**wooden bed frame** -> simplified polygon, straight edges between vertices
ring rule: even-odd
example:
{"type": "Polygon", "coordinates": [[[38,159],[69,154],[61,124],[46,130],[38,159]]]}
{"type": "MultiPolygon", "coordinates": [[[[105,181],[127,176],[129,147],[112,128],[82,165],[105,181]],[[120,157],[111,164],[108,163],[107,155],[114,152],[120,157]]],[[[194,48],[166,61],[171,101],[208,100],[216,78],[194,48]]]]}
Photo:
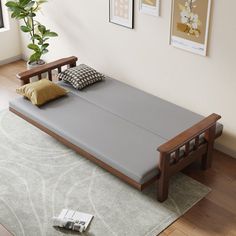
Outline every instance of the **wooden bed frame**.
{"type": "MultiPolygon", "coordinates": [[[[86,158],[92,161],[137,189],[141,191],[146,187],[158,179],[158,194],[157,198],[161,202],[165,201],[168,197],[169,180],[171,176],[180,171],[190,164],[198,159],[201,159],[202,167],[205,170],[211,167],[214,144],[215,139],[221,135],[222,133],[215,135],[216,127],[216,122],[222,117],[216,114],[212,114],[193,126],[157,148],[160,153],[160,162],[158,163],[158,167],[161,173],[142,185],[122,173],[96,158],[96,157],[78,147],[67,140],[63,137],[58,135],[52,131],[31,119],[22,114],[10,107],[9,110],[30,123],[48,134],[86,158]],[[204,142],[199,142],[201,134],[205,136],[204,142]],[[194,147],[190,149],[190,142],[194,142],[194,147]],[[184,151],[184,155],[180,155],[180,149],[184,151]]],[[[30,83],[30,78],[37,75],[39,79],[42,79],[42,74],[46,72],[48,75],[49,80],[52,80],[52,72],[56,69],[61,72],[63,66],[71,67],[75,67],[78,59],[75,57],[61,59],[56,61],[18,74],[17,77],[21,82],[21,86],[30,83]]]]}

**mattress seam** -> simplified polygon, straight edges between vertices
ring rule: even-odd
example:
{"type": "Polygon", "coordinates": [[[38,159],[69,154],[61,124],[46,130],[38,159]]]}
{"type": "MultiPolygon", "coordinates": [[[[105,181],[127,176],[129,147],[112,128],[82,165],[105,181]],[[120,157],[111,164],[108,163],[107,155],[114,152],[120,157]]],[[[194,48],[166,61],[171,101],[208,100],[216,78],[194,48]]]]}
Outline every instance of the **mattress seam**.
{"type": "Polygon", "coordinates": [[[88,99],[81,96],[75,92],[71,90],[70,91],[70,92],[84,100],[90,103],[107,112],[108,112],[113,115],[131,124],[136,126],[137,127],[147,131],[148,132],[153,134],[157,136],[158,136],[166,141],[170,140],[164,137],[159,134],[152,131],[147,128],[144,127],[138,124],[137,123],[125,118],[124,117],[117,114],[102,106],[95,103],[88,99]]]}

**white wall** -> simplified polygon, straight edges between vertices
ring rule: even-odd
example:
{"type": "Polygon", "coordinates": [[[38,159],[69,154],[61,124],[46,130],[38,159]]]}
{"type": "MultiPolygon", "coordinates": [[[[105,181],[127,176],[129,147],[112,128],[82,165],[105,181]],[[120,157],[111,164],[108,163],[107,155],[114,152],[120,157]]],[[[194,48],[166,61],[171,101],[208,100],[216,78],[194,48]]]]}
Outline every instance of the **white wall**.
{"type": "MultiPolygon", "coordinates": [[[[138,1],[135,0],[135,29],[131,30],[112,24],[108,22],[108,0],[95,0],[91,1],[79,0],[74,1],[52,0],[43,9],[44,15],[39,18],[46,25],[59,33],[59,37],[51,41],[50,53],[46,56],[47,61],[66,56],[75,55],[79,57],[81,61],[94,67],[100,71],[134,86],[203,115],[208,115],[214,112],[222,115],[222,122],[225,127],[225,134],[218,142],[229,150],[236,152],[236,123],[235,119],[236,113],[236,62],[235,58],[236,48],[236,28],[235,19],[236,0],[227,0],[227,4],[222,0],[213,1],[208,57],[199,56],[174,48],[168,45],[170,19],[171,13],[171,0],[162,0],[161,11],[161,17],[158,18],[141,14],[138,10],[138,1]]],[[[24,49],[24,55],[29,53],[24,49]]],[[[23,39],[25,45],[27,40],[23,39]]]]}
{"type": "Polygon", "coordinates": [[[3,3],[3,11],[5,20],[4,22],[7,28],[6,30],[4,29],[0,29],[0,64],[6,63],[20,58],[21,56],[21,47],[19,31],[18,22],[9,18],[7,10],[5,8],[4,1],[2,1],[3,3]]]}

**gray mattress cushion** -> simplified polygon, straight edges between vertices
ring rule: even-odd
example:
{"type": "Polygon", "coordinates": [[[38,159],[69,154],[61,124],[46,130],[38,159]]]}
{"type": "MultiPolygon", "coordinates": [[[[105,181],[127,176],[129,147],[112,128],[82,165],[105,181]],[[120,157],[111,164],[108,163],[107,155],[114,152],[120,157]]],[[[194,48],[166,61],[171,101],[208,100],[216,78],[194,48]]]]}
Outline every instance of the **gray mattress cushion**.
{"type": "MultiPolygon", "coordinates": [[[[106,77],[105,80],[86,88],[82,92],[75,89],[70,85],[60,81],[59,84],[64,87],[71,90],[75,94],[89,101],[106,110],[147,130],[152,133],[156,134],[165,139],[168,140],[174,137],[185,130],[189,128],[204,118],[204,117],[174,104],[144,92],[117,80],[106,77]]],[[[218,123],[217,128],[217,132],[221,132],[224,127],[218,123]]]]}
{"type": "Polygon", "coordinates": [[[95,156],[99,159],[141,184],[158,174],[158,156],[157,147],[166,141],[157,135],[144,129],[109,112],[70,92],[68,96],[51,102],[39,108],[33,105],[27,100],[23,98],[18,98],[10,102],[10,107],[30,118],[88,152],[95,156]]]}
{"type": "MultiPolygon", "coordinates": [[[[197,114],[154,96],[151,95],[113,79],[106,78],[106,80],[93,85],[81,91],[77,91],[70,85],[63,82],[59,82],[60,85],[70,90],[68,96],[49,103],[40,108],[34,106],[27,100],[23,98],[19,98],[9,102],[11,107],[61,136],[95,156],[102,161],[126,175],[140,184],[144,183],[159,173],[158,167],[159,157],[159,153],[156,151],[159,146],[201,120],[203,117],[197,114]]],[[[222,126],[218,124],[217,129],[218,133],[222,131],[222,126]]]]}

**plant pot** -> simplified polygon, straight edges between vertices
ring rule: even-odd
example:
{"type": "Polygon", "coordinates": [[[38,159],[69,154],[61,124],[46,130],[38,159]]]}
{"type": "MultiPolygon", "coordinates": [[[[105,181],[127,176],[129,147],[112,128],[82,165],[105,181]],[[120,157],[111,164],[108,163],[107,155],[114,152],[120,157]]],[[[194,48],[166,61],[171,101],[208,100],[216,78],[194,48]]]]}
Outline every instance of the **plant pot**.
{"type": "MultiPolygon", "coordinates": [[[[40,61],[32,63],[31,64],[28,60],[27,63],[27,69],[29,70],[43,65],[47,63],[43,60],[40,60],[40,61]]],[[[30,82],[33,82],[38,81],[38,76],[35,76],[30,78],[30,82]]],[[[42,76],[42,78],[47,78],[47,73],[43,73],[42,76]]]]}

